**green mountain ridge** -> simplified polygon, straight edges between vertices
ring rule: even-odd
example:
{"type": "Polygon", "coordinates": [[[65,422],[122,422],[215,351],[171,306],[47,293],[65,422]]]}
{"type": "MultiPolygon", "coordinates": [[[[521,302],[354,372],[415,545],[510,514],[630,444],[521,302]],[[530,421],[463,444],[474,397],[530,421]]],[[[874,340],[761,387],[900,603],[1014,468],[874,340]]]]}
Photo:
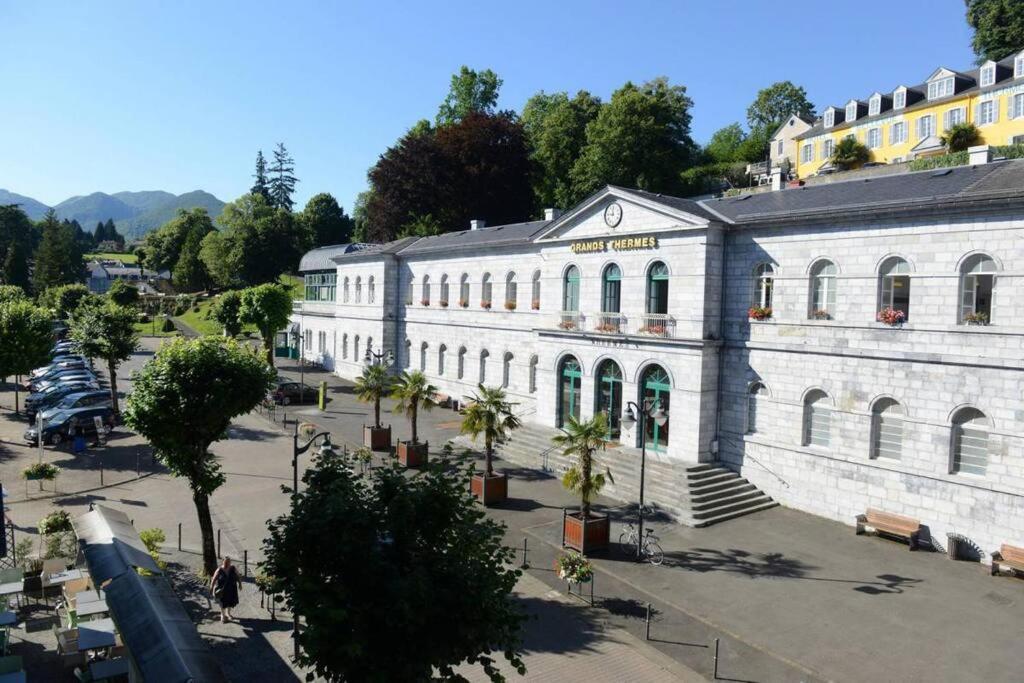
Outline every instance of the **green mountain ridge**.
{"type": "Polygon", "coordinates": [[[31,220],[40,220],[49,208],[47,205],[32,198],[12,192],[4,189],[0,189],[0,205],[6,205],[15,204],[20,205],[31,220]]]}

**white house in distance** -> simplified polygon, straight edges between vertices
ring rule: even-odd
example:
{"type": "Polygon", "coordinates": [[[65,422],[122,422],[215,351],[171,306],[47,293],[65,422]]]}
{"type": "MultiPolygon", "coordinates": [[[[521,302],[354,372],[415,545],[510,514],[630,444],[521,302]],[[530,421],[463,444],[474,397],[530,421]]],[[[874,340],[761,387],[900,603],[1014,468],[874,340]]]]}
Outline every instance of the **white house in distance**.
{"type": "Polygon", "coordinates": [[[90,261],[87,265],[88,274],[86,284],[91,292],[99,294],[105,293],[115,280],[122,280],[134,285],[143,293],[155,292],[149,283],[154,280],[169,280],[171,276],[170,271],[147,271],[137,266],[129,266],[119,260],[104,259],[90,261]]]}
{"type": "Polygon", "coordinates": [[[687,524],[708,524],[779,503],[850,524],[869,507],[918,518],[940,548],[951,531],[964,535],[987,553],[1006,543],[1024,545],[1024,212],[1024,161],[987,162],[987,151],[975,165],[694,202],[610,185],[562,214],[550,209],[542,220],[470,230],[336,250],[307,275],[307,300],[297,303],[292,322],[302,331],[304,356],[351,380],[360,374],[367,351],[392,351],[400,368],[422,369],[443,393],[458,399],[481,383],[504,387],[527,425],[503,451],[520,465],[558,470],[559,458],[519,444],[541,443],[569,418],[608,414],[613,496],[635,502],[641,439],[648,451],[647,499],[687,524]],[[628,426],[619,420],[627,401],[657,400],[669,414],[665,425],[628,426]],[[715,495],[690,495],[709,476],[718,482],[715,495]]]}

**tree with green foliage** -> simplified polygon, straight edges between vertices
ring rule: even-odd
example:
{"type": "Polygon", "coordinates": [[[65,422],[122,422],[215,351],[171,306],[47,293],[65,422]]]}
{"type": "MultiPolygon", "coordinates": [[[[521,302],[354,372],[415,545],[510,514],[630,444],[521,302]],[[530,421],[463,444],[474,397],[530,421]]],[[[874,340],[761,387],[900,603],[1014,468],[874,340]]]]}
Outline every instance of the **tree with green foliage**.
{"type": "Polygon", "coordinates": [[[231,420],[250,411],[264,399],[274,378],[274,372],[250,349],[213,336],[189,340],[179,339],[162,346],[153,358],[133,378],[133,390],[127,400],[125,423],[149,442],[155,454],[173,475],[187,480],[197,512],[202,539],[203,569],[210,576],[216,570],[217,560],[209,498],[226,480],[215,454],[210,452],[210,445],[226,437],[231,420]]]}
{"type": "Polygon", "coordinates": [[[128,306],[133,307],[138,305],[140,300],[140,296],[138,288],[123,280],[115,280],[111,285],[106,294],[111,301],[120,306],[128,306]]]}
{"type": "Polygon", "coordinates": [[[358,400],[368,403],[374,403],[374,427],[379,429],[381,425],[381,400],[391,394],[394,382],[386,367],[380,364],[365,366],[362,372],[355,382],[354,392],[358,400]]]}
{"type": "Polygon", "coordinates": [[[267,162],[261,150],[258,150],[257,156],[255,164],[254,183],[249,192],[263,197],[269,204],[270,198],[270,188],[267,176],[267,162]]]}
{"type": "Polygon", "coordinates": [[[243,326],[240,318],[241,308],[241,296],[238,291],[229,290],[219,296],[213,310],[213,317],[222,327],[225,336],[233,338],[240,334],[243,326]]]}
{"type": "Polygon", "coordinates": [[[480,114],[489,115],[494,113],[500,88],[503,82],[492,70],[488,69],[478,72],[463,65],[458,73],[452,76],[449,91],[437,114],[436,123],[438,127],[460,122],[471,114],[480,114]]]}
{"type": "Polygon", "coordinates": [[[586,130],[587,142],[570,172],[576,196],[584,197],[609,183],[660,193],[678,194],[681,186],[678,174],[692,163],[696,155],[696,146],[690,137],[691,109],[692,103],[683,86],[673,86],[664,78],[659,78],[639,86],[629,82],[615,92],[586,130]]]}
{"type": "Polygon", "coordinates": [[[30,269],[29,265],[30,255],[27,243],[21,240],[15,240],[8,246],[3,262],[3,280],[7,285],[16,286],[20,288],[28,288],[31,284],[30,269]]]}
{"type": "Polygon", "coordinates": [[[46,290],[38,297],[40,305],[53,311],[55,317],[61,320],[67,320],[77,309],[83,300],[87,298],[90,293],[87,287],[81,284],[71,284],[53,287],[46,290]]]}
{"type": "Polygon", "coordinates": [[[268,185],[270,203],[273,207],[283,209],[291,213],[294,203],[292,197],[298,180],[294,174],[294,161],[283,144],[279,142],[273,153],[274,160],[269,169],[271,175],[268,185]]]}
{"type": "Polygon", "coordinates": [[[570,173],[586,142],[586,128],[597,116],[601,107],[600,99],[581,89],[571,100],[565,92],[549,94],[542,91],[530,98],[524,106],[521,119],[529,144],[531,158],[535,165],[533,187],[537,203],[544,207],[569,207],[581,199],[574,193],[570,173]]]}
{"type": "Polygon", "coordinates": [[[430,411],[435,403],[436,397],[438,391],[437,387],[431,384],[425,374],[418,370],[410,372],[404,370],[401,375],[392,386],[392,398],[396,399],[395,412],[403,412],[410,421],[411,431],[411,443],[418,443],[418,415],[420,410],[430,411]]]}
{"type": "Polygon", "coordinates": [[[751,129],[762,128],[767,129],[769,137],[792,113],[807,117],[814,117],[814,108],[807,96],[805,89],[787,80],[775,83],[759,91],[755,99],[747,109],[747,120],[751,129]]]}
{"type": "Polygon", "coordinates": [[[704,154],[711,162],[716,163],[743,161],[744,143],[748,137],[739,123],[732,123],[716,131],[704,148],[704,154]]]}
{"type": "Polygon", "coordinates": [[[358,194],[353,206],[353,216],[352,214],[353,225],[352,242],[367,242],[369,233],[371,220],[369,215],[368,208],[372,195],[372,190],[366,190],[358,194]]]}
{"type": "MultiPolygon", "coordinates": [[[[49,352],[53,338],[53,332],[51,319],[47,311],[32,304],[24,298],[17,298],[9,288],[4,292],[8,297],[0,305],[0,376],[5,377],[26,374],[35,368],[43,365],[50,359],[49,352]]],[[[19,412],[19,383],[15,381],[15,413],[19,412]]]]}
{"type": "Polygon", "coordinates": [[[605,447],[608,431],[605,413],[599,413],[589,420],[579,421],[571,415],[561,434],[552,437],[552,444],[562,450],[563,454],[572,458],[573,463],[563,476],[563,486],[579,495],[581,500],[581,518],[589,518],[592,498],[600,493],[607,481],[611,479],[610,472],[595,472],[596,463],[594,457],[596,451],[605,447]]]}
{"type": "Polygon", "coordinates": [[[287,288],[279,284],[263,284],[241,291],[240,318],[242,322],[254,325],[261,335],[268,365],[274,368],[274,342],[276,334],[287,326],[292,310],[292,299],[287,288]]]}
{"type": "Polygon", "coordinates": [[[430,467],[419,476],[408,478],[397,467],[379,468],[369,477],[359,477],[341,458],[317,455],[303,476],[304,489],[295,494],[292,511],[269,522],[262,570],[270,579],[272,592],[282,595],[287,608],[300,615],[306,627],[297,633],[301,647],[299,666],[311,670],[310,676],[332,681],[398,681],[461,680],[454,668],[464,663],[478,664],[491,681],[504,681],[496,662],[502,657],[522,675],[525,671],[520,652],[520,631],[525,617],[510,596],[521,572],[512,568],[515,553],[503,544],[504,527],[490,518],[468,493],[469,471],[445,472],[444,462],[430,467]],[[345,634],[344,647],[339,647],[339,634],[345,634]],[[396,657],[396,644],[401,643],[401,655],[396,657]]]}
{"type": "Polygon", "coordinates": [[[107,366],[112,405],[115,416],[120,414],[117,386],[117,370],[121,363],[128,360],[138,347],[139,334],[136,330],[137,311],[132,307],[121,306],[109,300],[104,305],[80,307],[71,317],[69,335],[77,344],[81,353],[89,358],[103,360],[107,366]]]}
{"type": "Polygon", "coordinates": [[[444,233],[444,226],[430,213],[422,216],[412,216],[408,222],[404,225],[397,236],[400,237],[425,237],[438,235],[444,233]]]}
{"type": "Polygon", "coordinates": [[[201,235],[196,231],[190,231],[183,244],[172,274],[172,280],[178,291],[183,292],[194,292],[204,290],[210,286],[211,278],[204,261],[200,258],[202,242],[206,235],[201,235]]]}
{"type": "Polygon", "coordinates": [[[30,265],[35,239],[35,232],[31,221],[22,209],[17,205],[0,206],[0,264],[3,268],[1,280],[4,284],[20,286],[27,291],[31,287],[30,265]]]}
{"type": "Polygon", "coordinates": [[[311,246],[316,247],[348,243],[351,239],[353,227],[353,222],[330,193],[319,193],[310,198],[305,207],[299,216],[299,220],[312,240],[311,246]]]}
{"type": "Polygon", "coordinates": [[[34,266],[33,281],[36,291],[42,292],[51,287],[85,281],[87,273],[83,258],[83,251],[76,242],[73,228],[68,225],[62,225],[52,208],[47,213],[41,223],[42,238],[34,256],[34,266]]]}
{"type": "Polygon", "coordinates": [[[870,150],[862,143],[858,141],[853,137],[846,137],[836,143],[830,160],[837,167],[843,169],[848,169],[858,167],[869,160],[871,156],[870,150]]]}
{"type": "Polygon", "coordinates": [[[966,151],[970,147],[978,144],[981,139],[981,133],[977,126],[971,123],[963,122],[954,125],[944,132],[941,138],[942,144],[946,146],[948,152],[953,153],[966,151]]]}
{"type": "Polygon", "coordinates": [[[1024,3],[1019,0],[965,0],[967,24],[974,30],[971,46],[978,58],[979,64],[989,60],[998,61],[1020,51],[1024,46],[1024,3]]]}
{"type": "Polygon", "coordinates": [[[475,440],[483,434],[485,449],[485,472],[488,477],[493,474],[493,446],[497,443],[503,443],[513,431],[521,426],[521,421],[513,412],[513,405],[507,399],[506,393],[502,388],[490,387],[479,384],[477,393],[467,397],[467,405],[460,411],[463,417],[460,432],[468,435],[475,440]]]}
{"type": "Polygon", "coordinates": [[[14,285],[0,285],[0,305],[12,302],[19,301],[28,300],[28,297],[25,292],[21,287],[14,285]]]}
{"type": "Polygon", "coordinates": [[[191,209],[179,209],[175,217],[156,230],[147,235],[144,242],[144,249],[146,256],[146,267],[150,270],[156,272],[167,270],[173,274],[187,242],[190,236],[196,235],[200,241],[208,234],[216,230],[206,210],[201,207],[191,209]]]}

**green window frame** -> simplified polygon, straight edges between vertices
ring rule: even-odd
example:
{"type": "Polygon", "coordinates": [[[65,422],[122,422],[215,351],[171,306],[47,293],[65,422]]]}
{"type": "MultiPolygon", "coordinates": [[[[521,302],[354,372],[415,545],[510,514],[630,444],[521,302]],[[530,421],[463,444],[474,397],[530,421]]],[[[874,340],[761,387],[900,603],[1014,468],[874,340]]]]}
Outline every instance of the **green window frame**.
{"type": "Polygon", "coordinates": [[[663,262],[659,261],[654,263],[649,267],[647,278],[647,302],[646,313],[653,315],[666,315],[668,309],[669,275],[667,266],[663,262]]]}
{"type": "Polygon", "coordinates": [[[570,416],[579,421],[580,416],[580,398],[582,370],[578,360],[572,356],[566,356],[560,363],[559,369],[558,422],[558,427],[564,427],[570,416]]]}
{"type": "MultiPolygon", "coordinates": [[[[659,365],[652,365],[644,370],[643,377],[641,384],[644,401],[657,402],[665,413],[669,413],[670,405],[671,380],[664,368],[659,365]]],[[[647,424],[646,432],[642,436],[645,440],[645,445],[647,449],[660,452],[667,449],[669,434],[669,420],[663,425],[658,425],[654,419],[646,420],[647,424]]]]}

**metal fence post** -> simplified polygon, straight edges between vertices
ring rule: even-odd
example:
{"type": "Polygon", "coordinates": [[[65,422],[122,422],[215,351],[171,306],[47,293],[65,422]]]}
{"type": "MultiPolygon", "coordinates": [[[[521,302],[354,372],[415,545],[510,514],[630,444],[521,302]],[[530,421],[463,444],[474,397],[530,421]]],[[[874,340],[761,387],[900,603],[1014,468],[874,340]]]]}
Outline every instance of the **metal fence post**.
{"type": "Polygon", "coordinates": [[[522,569],[528,569],[529,565],[527,560],[528,548],[528,539],[524,536],[523,543],[523,558],[521,566],[522,569]]]}
{"type": "Polygon", "coordinates": [[[650,640],[650,631],[651,623],[652,605],[648,601],[646,609],[646,633],[645,640],[650,640]]]}
{"type": "Polygon", "coordinates": [[[182,523],[178,522],[178,551],[182,551],[182,523]]]}
{"type": "Polygon", "coordinates": [[[141,478],[141,468],[140,461],[141,457],[140,453],[138,449],[136,449],[136,459],[137,479],[141,478]]]}
{"type": "Polygon", "coordinates": [[[222,558],[221,551],[221,529],[218,528],[217,533],[217,556],[222,558]]]}
{"type": "Polygon", "coordinates": [[[243,574],[245,578],[248,578],[248,550],[244,548],[243,553],[243,567],[244,569],[243,574]]]}
{"type": "Polygon", "coordinates": [[[714,645],[713,680],[718,680],[718,672],[719,650],[719,638],[714,638],[714,645]]]}

